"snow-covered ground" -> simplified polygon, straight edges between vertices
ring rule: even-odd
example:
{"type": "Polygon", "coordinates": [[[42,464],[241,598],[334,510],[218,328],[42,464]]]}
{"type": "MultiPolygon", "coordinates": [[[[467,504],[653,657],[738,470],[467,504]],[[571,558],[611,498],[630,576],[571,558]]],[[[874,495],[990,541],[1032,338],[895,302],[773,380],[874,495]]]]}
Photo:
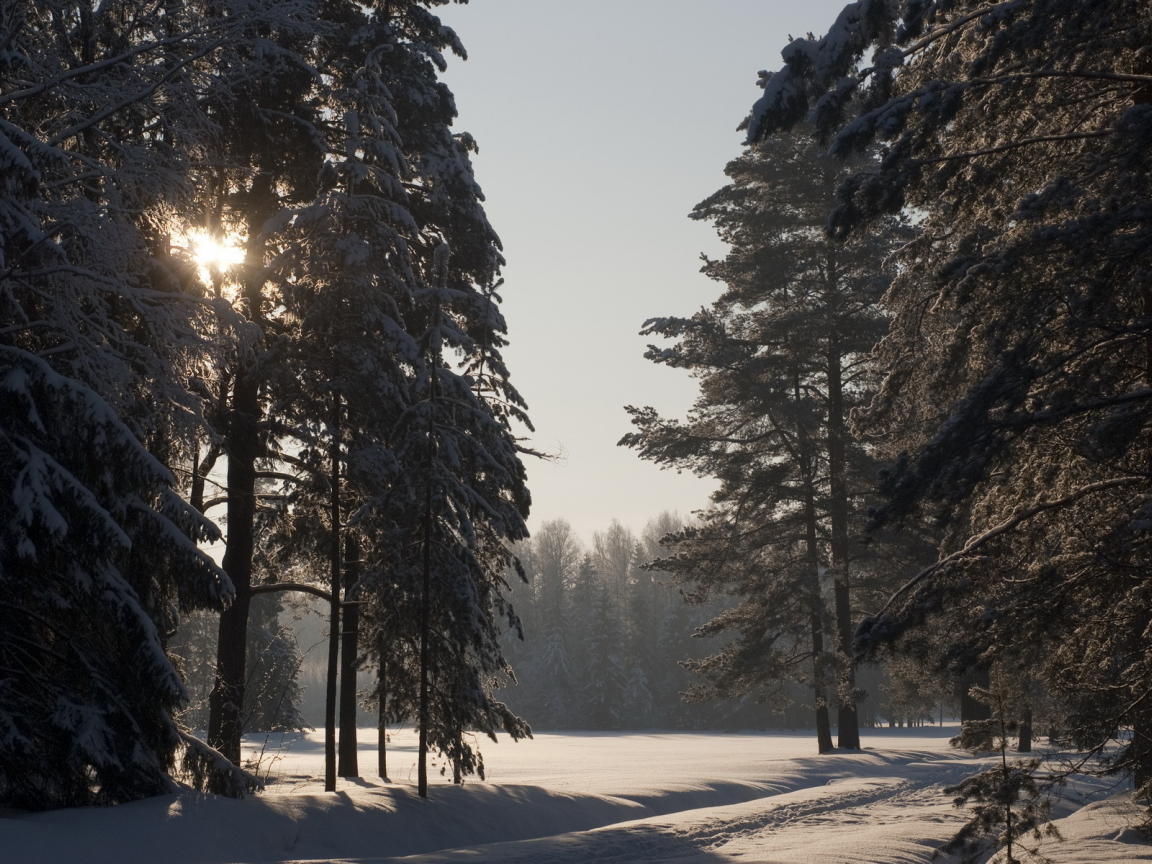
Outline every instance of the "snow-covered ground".
{"type": "MultiPolygon", "coordinates": [[[[268,792],[239,801],[187,792],[117,807],[25,815],[0,813],[0,860],[32,864],[223,864],[227,862],[313,861],[382,862],[401,858],[413,864],[532,864],[616,862],[824,864],[929,862],[934,848],[956,830],[962,818],[942,789],[977,769],[982,761],[946,747],[954,728],[916,730],[879,730],[864,736],[864,752],[816,755],[811,734],[601,733],[542,734],[522,743],[481,741],[489,780],[457,786],[439,778],[427,801],[419,800],[413,787],[415,739],[409,730],[393,732],[389,755],[390,785],[376,777],[375,730],[361,730],[361,781],[341,781],[336,795],[322,793],[322,734],[249,739],[246,751],[269,777],[268,792]]],[[[1082,778],[1070,784],[1054,812],[1063,841],[1045,841],[1043,852],[1058,864],[1152,861],[1152,849],[1134,828],[1142,811],[1106,782],[1082,778]]]]}

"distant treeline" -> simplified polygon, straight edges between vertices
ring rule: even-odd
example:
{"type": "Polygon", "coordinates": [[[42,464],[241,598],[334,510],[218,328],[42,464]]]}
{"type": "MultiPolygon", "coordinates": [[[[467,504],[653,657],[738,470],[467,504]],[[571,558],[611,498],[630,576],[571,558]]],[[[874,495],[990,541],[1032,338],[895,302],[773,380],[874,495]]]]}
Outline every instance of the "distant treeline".
{"type": "MultiPolygon", "coordinates": [[[[694,603],[666,572],[648,566],[670,553],[661,541],[680,532],[688,523],[678,514],[665,511],[649,521],[638,535],[615,519],[586,546],[563,518],[545,523],[516,548],[529,582],[512,580],[511,598],[524,626],[523,641],[512,631],[505,635],[504,650],[514,667],[517,683],[500,694],[516,713],[529,719],[536,730],[587,729],[679,729],[812,728],[811,690],[794,681],[782,681],[774,688],[725,699],[712,699],[691,668],[729,642],[722,634],[698,637],[702,627],[734,603],[726,596],[694,603]]],[[[871,663],[860,670],[862,725],[911,725],[953,716],[957,704],[952,686],[945,680],[930,678],[910,664],[897,662],[894,677],[885,665],[871,663]]]]}

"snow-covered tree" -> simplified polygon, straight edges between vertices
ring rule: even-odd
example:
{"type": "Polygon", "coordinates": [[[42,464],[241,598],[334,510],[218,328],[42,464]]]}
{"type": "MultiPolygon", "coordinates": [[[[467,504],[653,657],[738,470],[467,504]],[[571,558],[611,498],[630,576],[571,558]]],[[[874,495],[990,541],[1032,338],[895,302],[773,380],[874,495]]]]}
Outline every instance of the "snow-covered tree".
{"type": "Polygon", "coordinates": [[[608,590],[617,620],[623,622],[627,618],[630,587],[637,563],[636,558],[637,539],[633,532],[614,518],[605,531],[593,533],[593,561],[599,577],[608,590]]]}
{"type": "Polygon", "coordinates": [[[577,628],[573,626],[573,619],[586,617],[588,610],[575,608],[572,594],[583,550],[569,523],[563,519],[544,522],[529,542],[530,554],[527,560],[522,559],[532,592],[532,602],[518,606],[524,624],[526,636],[524,662],[514,664],[522,696],[516,700],[518,710],[539,728],[579,728],[582,703],[579,678],[582,653],[577,628]]]}
{"type": "Polygon", "coordinates": [[[228,602],[232,589],[223,573],[195,547],[193,539],[216,538],[215,529],[173,494],[173,476],[148,453],[105,401],[89,388],[53,371],[43,359],[20,349],[4,345],[0,349],[0,482],[9,493],[0,497],[0,586],[4,598],[0,609],[0,797],[7,805],[32,809],[125,801],[166,791],[178,749],[188,742],[172,717],[186,699],[184,686],[164,650],[163,639],[184,612],[228,602]]]}
{"type": "MultiPolygon", "coordinates": [[[[436,76],[446,68],[443,52],[466,56],[456,34],[428,10],[440,1],[424,2],[379,2],[372,4],[374,22],[390,34],[390,50],[380,55],[380,78],[388,88],[405,164],[404,187],[416,232],[406,238],[419,289],[404,325],[419,344],[419,361],[413,364],[408,406],[389,441],[400,474],[388,488],[379,487],[359,516],[376,554],[364,558],[390,596],[402,595],[407,621],[368,622],[384,639],[366,642],[369,649],[391,644],[403,659],[426,663],[428,687],[420,688],[420,669],[377,655],[391,670],[389,691],[410,713],[423,715],[426,746],[446,755],[457,777],[483,769],[479,756],[464,739],[468,729],[492,733],[501,727],[517,738],[528,728],[490,695],[497,680],[509,672],[496,640],[502,615],[515,627],[517,620],[503,597],[508,545],[527,535],[522,521],[528,501],[510,423],[527,421],[522,400],[510,382],[500,351],[507,331],[496,291],[502,258],[497,237],[487,219],[468,153],[476,148],[470,136],[452,131],[456,113],[453,95],[436,76]],[[428,614],[428,637],[407,628],[428,614]],[[425,711],[420,711],[421,688],[426,695],[425,711]],[[401,680],[406,673],[416,674],[416,682],[401,680]],[[418,641],[427,650],[411,652],[418,641]]],[[[387,606],[369,599],[369,608],[387,614],[387,606]]]]}
{"type": "Polygon", "coordinates": [[[211,52],[232,25],[206,25],[194,5],[170,11],[126,2],[38,4],[9,0],[0,19],[0,249],[0,373],[6,405],[1,412],[0,579],[5,583],[0,638],[0,714],[3,718],[0,800],[31,808],[128,800],[166,790],[179,748],[186,748],[197,779],[207,781],[216,757],[181,731],[172,717],[186,702],[186,692],[163,644],[186,612],[226,605],[233,593],[227,577],[195,548],[195,541],[218,537],[216,529],[174,495],[175,478],[159,459],[179,461],[199,421],[194,381],[205,365],[203,331],[213,329],[220,308],[200,297],[194,276],[170,254],[166,236],[173,214],[192,198],[186,170],[207,129],[184,71],[211,52]]]}
{"type": "Polygon", "coordinates": [[[528,536],[524,520],[529,506],[524,470],[512,432],[474,387],[474,380],[448,365],[453,356],[467,357],[475,344],[464,328],[472,323],[466,313],[474,308],[475,287],[453,280],[447,242],[436,249],[426,286],[416,294],[426,328],[419,339],[426,372],[416,383],[412,407],[403,415],[397,428],[395,448],[410,511],[421,518],[409,524],[410,540],[399,551],[419,560],[420,583],[411,587],[419,612],[419,680],[417,714],[420,733],[419,782],[421,795],[427,795],[426,757],[432,747],[446,756],[457,779],[474,772],[483,777],[483,760],[466,740],[466,732],[481,731],[494,739],[498,729],[516,738],[531,734],[528,726],[492,696],[493,687],[511,672],[499,648],[500,618],[516,619],[505,599],[505,572],[512,559],[509,545],[528,536]]]}

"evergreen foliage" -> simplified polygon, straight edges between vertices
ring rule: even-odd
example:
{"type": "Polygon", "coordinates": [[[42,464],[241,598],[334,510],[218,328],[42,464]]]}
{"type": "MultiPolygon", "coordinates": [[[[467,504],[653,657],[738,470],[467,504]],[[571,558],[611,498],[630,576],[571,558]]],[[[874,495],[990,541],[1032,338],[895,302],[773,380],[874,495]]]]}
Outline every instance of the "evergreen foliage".
{"type": "Polygon", "coordinates": [[[0,577],[4,587],[0,644],[0,801],[26,807],[121,801],[166,790],[181,747],[188,776],[200,786],[238,795],[251,781],[236,770],[242,730],[299,727],[296,647],[277,617],[281,589],[325,595],[316,563],[325,559],[339,579],[343,539],[363,544],[367,572],[361,589],[373,654],[395,666],[398,713],[413,705],[411,619],[420,598],[413,541],[424,529],[418,491],[432,491],[434,559],[433,742],[462,774],[483,768],[464,736],[473,729],[527,734],[527,726],[490,695],[509,670],[496,643],[502,620],[518,625],[502,594],[508,544],[524,537],[529,498],[511,425],[528,420],[501,356],[506,330],[496,291],[502,258],[468,159],[475,141],[451,130],[456,105],[437,77],[447,50],[465,54],[455,34],[428,11],[442,0],[364,4],[306,0],[145,5],[123,0],[93,5],[4,0],[0,12],[0,396],[0,577]],[[183,617],[199,609],[223,610],[216,641],[192,636],[200,618],[170,645],[192,678],[210,641],[218,652],[208,718],[210,749],[174,721],[189,697],[166,650],[183,617]],[[196,266],[196,236],[238,243],[244,259],[236,268],[196,266]],[[196,548],[221,536],[204,514],[226,505],[228,535],[222,570],[196,548]],[[446,240],[457,249],[451,263],[433,253],[446,240]],[[163,463],[188,473],[186,487],[163,463]]]}
{"type": "Polygon", "coordinates": [[[0,548],[0,633],[0,669],[0,800],[29,809],[124,801],[165,791],[181,740],[172,716],[186,698],[182,682],[164,650],[163,637],[183,612],[228,601],[232,589],[226,577],[188,538],[215,538],[215,529],[172,493],[173,476],[146,451],[105,401],[90,389],[59,374],[30,352],[6,346],[0,349],[3,429],[0,433],[0,476],[9,494],[0,497],[0,524],[6,526],[0,548]]]}
{"type": "Polygon", "coordinates": [[[190,105],[192,92],[181,70],[201,57],[228,28],[211,32],[189,7],[168,17],[159,9],[128,3],[47,5],[9,0],[0,11],[0,348],[0,594],[0,801],[29,809],[131,800],[166,790],[186,742],[173,717],[187,698],[179,676],[163,648],[184,613],[226,605],[234,593],[227,577],[195,547],[196,541],[218,538],[217,530],[174,494],[175,478],[161,460],[180,458],[198,421],[199,402],[192,389],[221,307],[203,301],[185,268],[170,256],[162,228],[171,213],[190,201],[187,166],[206,125],[190,105]]]}
{"type": "Polygon", "coordinates": [[[657,563],[702,600],[716,593],[742,598],[704,628],[706,635],[734,631],[738,639],[693,668],[710,682],[693,691],[696,699],[778,692],[783,681],[811,676],[821,749],[830,748],[826,667],[837,669],[840,746],[858,747],[854,672],[851,660],[853,552],[849,544],[850,520],[861,509],[871,472],[869,454],[847,434],[848,412],[868,399],[875,377],[865,355],[884,333],[886,321],[877,305],[889,282],[880,264],[905,233],[897,219],[882,224],[867,238],[843,245],[824,236],[821,227],[845,168],[822,153],[803,130],[772,138],[731,163],[726,170],[733,182],[696,207],[692,217],[714,222],[731,251],[722,261],[706,261],[703,272],[726,286],[718,301],[690,318],[660,318],[647,321],[643,333],[678,340],[672,347],[650,347],[647,357],[657,363],[692,370],[700,380],[700,395],[686,422],[667,420],[650,408],[628,408],[637,430],[620,441],[656,463],[719,479],[721,485],[700,524],[674,537],[673,554],[657,563]],[[831,610],[825,600],[825,587],[831,588],[831,610]]]}

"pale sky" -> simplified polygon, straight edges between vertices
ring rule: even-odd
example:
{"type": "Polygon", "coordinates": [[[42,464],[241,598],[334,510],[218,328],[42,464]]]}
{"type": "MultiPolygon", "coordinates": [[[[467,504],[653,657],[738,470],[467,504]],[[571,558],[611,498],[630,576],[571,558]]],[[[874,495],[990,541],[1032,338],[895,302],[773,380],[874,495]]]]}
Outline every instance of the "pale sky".
{"type": "Polygon", "coordinates": [[[652,405],[667,415],[682,417],[696,396],[692,378],[643,359],[647,339],[637,334],[647,317],[688,314],[714,301],[720,287],[699,273],[701,251],[718,258],[725,251],[710,226],[686,218],[694,205],[725,184],[724,167],[741,149],[742,134],[734,130],[760,93],[755,83],[758,69],[777,69],[788,34],[824,33],[846,0],[581,0],[473,0],[468,6],[441,6],[436,13],[457,31],[470,56],[466,63],[451,57],[445,79],[456,95],[460,116],[456,129],[474,134],[482,150],[474,162],[490,219],[503,241],[508,262],[502,294],[512,342],[506,353],[513,381],[529,403],[536,448],[564,454],[556,463],[528,462],[534,504],[529,526],[563,516],[586,541],[615,518],[636,530],[663,509],[687,513],[705,506],[712,482],[660,469],[615,444],[631,428],[623,405],[652,405]]]}

